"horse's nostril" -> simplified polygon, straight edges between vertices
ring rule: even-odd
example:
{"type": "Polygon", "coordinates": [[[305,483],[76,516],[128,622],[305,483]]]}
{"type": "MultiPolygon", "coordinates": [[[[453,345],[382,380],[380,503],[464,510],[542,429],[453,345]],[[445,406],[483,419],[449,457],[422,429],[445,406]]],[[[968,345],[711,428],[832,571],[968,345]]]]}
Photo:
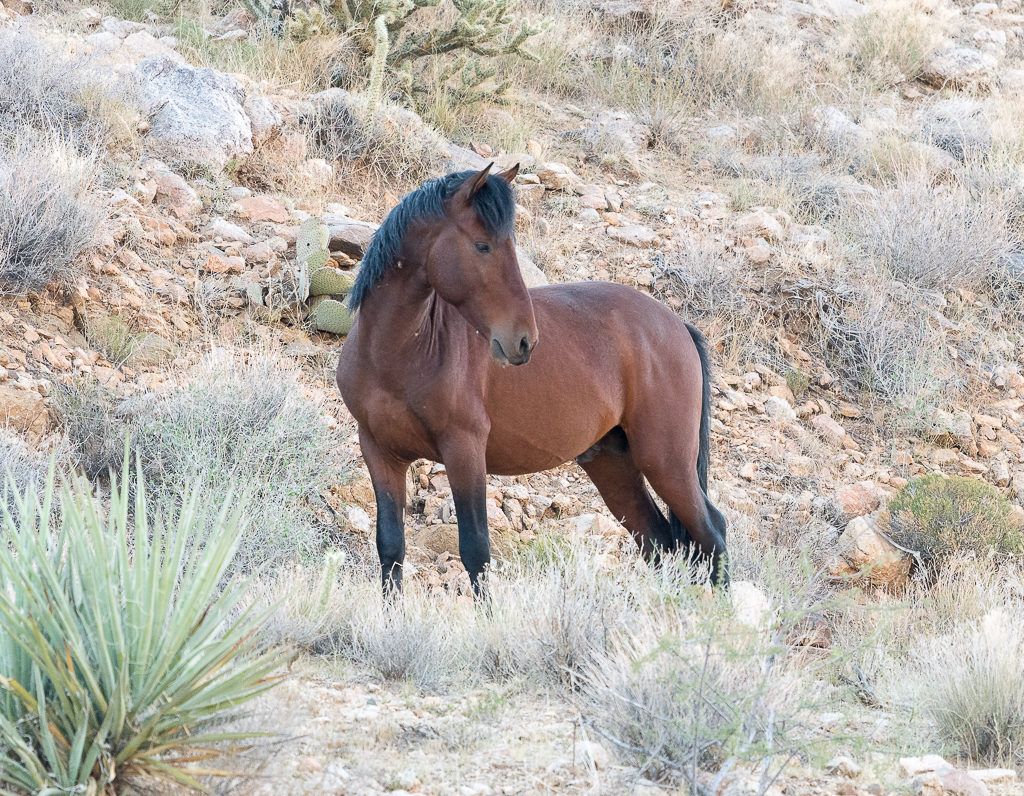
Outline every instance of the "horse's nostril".
{"type": "Polygon", "coordinates": [[[520,354],[524,356],[529,353],[530,347],[528,338],[525,336],[523,336],[520,342],[519,346],[519,350],[520,354]]]}

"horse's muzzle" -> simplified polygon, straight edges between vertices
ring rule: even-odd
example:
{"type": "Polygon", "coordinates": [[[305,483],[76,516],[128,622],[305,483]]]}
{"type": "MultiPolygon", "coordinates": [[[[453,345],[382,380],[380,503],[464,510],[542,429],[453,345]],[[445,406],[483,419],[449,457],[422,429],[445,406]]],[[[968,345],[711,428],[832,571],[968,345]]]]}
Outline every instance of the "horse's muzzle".
{"type": "Polygon", "coordinates": [[[514,337],[515,343],[503,345],[502,341],[495,337],[491,338],[491,354],[500,363],[504,365],[522,365],[527,363],[530,359],[535,343],[531,343],[528,335],[519,335],[514,337]]]}

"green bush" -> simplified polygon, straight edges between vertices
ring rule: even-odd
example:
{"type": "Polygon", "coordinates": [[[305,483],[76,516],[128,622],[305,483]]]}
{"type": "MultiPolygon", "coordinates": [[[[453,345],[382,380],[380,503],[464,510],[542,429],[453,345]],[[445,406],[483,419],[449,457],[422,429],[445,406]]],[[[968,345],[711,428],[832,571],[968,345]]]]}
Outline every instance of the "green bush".
{"type": "Polygon", "coordinates": [[[964,477],[931,474],[911,480],[890,502],[893,538],[899,544],[918,552],[925,561],[938,563],[957,552],[1004,555],[1024,552],[1024,536],[1020,527],[1014,523],[1009,502],[996,488],[980,480],[964,477]]]}
{"type": "Polygon", "coordinates": [[[175,515],[160,515],[148,506],[140,474],[133,479],[125,467],[125,477],[113,487],[106,511],[86,481],[63,486],[58,502],[52,473],[41,495],[30,487],[0,519],[6,543],[0,547],[0,575],[6,587],[0,592],[0,783],[11,788],[38,793],[98,793],[134,774],[152,775],[196,788],[199,772],[188,765],[218,755],[217,745],[239,737],[217,728],[243,703],[272,686],[281,655],[256,652],[255,634],[263,617],[246,607],[247,584],[224,580],[240,538],[245,501],[238,501],[227,489],[213,526],[197,523],[196,502],[209,497],[193,490],[175,515]]]}

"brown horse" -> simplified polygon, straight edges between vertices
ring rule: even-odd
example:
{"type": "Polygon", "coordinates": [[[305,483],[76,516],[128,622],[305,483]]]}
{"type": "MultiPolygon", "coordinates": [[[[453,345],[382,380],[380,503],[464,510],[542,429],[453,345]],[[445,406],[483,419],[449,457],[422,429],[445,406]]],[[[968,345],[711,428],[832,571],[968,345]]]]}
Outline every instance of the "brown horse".
{"type": "Polygon", "coordinates": [[[581,283],[526,289],[519,269],[513,237],[515,202],[511,186],[519,166],[501,174],[460,172],[425,183],[391,211],[368,248],[349,302],[359,313],[341,355],[336,377],[343,399],[358,423],[361,447],[376,494],[377,542],[385,591],[401,585],[407,469],[413,460],[424,458],[444,463],[456,506],[460,555],[477,594],[490,557],[486,505],[486,474],[524,474],[550,469],[574,458],[593,480],[613,515],[621,520],[648,558],[695,543],[698,553],[711,559],[713,582],[725,581],[725,519],[707,497],[710,394],[708,359],[702,336],[654,299],[628,287],[605,283],[581,283]],[[647,489],[645,478],[670,509],[666,518],[647,489]]]}

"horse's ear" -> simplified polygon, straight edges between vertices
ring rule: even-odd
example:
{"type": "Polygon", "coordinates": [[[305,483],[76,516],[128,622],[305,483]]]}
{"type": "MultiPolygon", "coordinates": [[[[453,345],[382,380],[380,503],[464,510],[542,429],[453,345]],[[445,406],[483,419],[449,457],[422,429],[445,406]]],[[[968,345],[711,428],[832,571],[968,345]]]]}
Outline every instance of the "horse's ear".
{"type": "Polygon", "coordinates": [[[471,178],[467,194],[467,200],[472,199],[475,195],[486,183],[494,163],[492,162],[471,178]]]}
{"type": "Polygon", "coordinates": [[[501,171],[497,176],[503,179],[510,184],[514,182],[520,170],[520,164],[517,163],[502,173],[501,171]]]}

